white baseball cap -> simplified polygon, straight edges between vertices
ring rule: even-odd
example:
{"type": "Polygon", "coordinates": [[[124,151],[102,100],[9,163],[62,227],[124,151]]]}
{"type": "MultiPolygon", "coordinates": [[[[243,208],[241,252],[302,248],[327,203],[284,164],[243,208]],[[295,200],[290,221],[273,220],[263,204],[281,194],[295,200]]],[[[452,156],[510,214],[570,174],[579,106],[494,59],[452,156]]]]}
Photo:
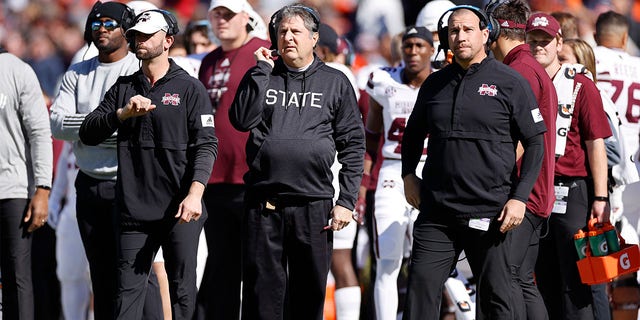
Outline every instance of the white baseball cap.
{"type": "Polygon", "coordinates": [[[245,10],[246,6],[248,6],[248,4],[246,0],[212,0],[210,4],[209,11],[210,11],[218,7],[225,7],[231,11],[235,13],[238,13],[245,10]]]}
{"type": "Polygon", "coordinates": [[[135,11],[133,12],[137,15],[145,11],[149,10],[158,9],[158,7],[152,3],[147,1],[141,0],[135,0],[127,3],[127,7],[128,6],[135,11]]]}
{"type": "Polygon", "coordinates": [[[448,0],[435,0],[427,3],[419,13],[417,17],[416,26],[423,26],[427,28],[430,32],[437,32],[438,27],[437,24],[440,18],[447,10],[456,6],[454,3],[448,0]]]}
{"type": "Polygon", "coordinates": [[[126,35],[130,36],[132,32],[136,31],[145,34],[153,34],[161,30],[168,32],[169,27],[165,18],[161,12],[155,11],[146,11],[138,15],[135,25],[126,31],[126,35]]]}

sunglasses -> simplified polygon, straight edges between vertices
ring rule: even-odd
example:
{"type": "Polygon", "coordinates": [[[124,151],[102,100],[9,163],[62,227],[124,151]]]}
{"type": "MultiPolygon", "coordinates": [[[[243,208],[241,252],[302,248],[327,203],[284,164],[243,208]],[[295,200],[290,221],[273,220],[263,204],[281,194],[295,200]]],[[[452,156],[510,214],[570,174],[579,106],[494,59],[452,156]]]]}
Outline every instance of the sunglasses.
{"type": "Polygon", "coordinates": [[[104,21],[96,21],[92,22],[91,27],[92,31],[97,31],[102,27],[109,31],[112,31],[119,27],[119,23],[113,20],[106,20],[104,21]]]}

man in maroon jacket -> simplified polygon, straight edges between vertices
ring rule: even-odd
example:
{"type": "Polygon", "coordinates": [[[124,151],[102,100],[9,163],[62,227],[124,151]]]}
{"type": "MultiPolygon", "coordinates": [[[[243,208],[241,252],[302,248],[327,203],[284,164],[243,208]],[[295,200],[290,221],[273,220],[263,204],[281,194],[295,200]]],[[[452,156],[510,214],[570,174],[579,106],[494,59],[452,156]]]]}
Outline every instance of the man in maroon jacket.
{"type": "Polygon", "coordinates": [[[199,79],[207,89],[214,109],[220,152],[204,195],[204,202],[211,217],[204,226],[209,254],[198,296],[197,319],[238,319],[240,307],[241,259],[241,220],[244,210],[244,197],[245,189],[243,176],[248,170],[245,149],[248,133],[238,131],[232,127],[229,121],[228,110],[233,100],[239,83],[247,70],[256,64],[253,53],[260,47],[270,47],[270,42],[250,36],[248,28],[249,16],[247,12],[249,5],[245,0],[212,0],[209,11],[209,19],[214,33],[221,43],[219,47],[204,57],[199,72],[199,79]]]}
{"type": "MultiPolygon", "coordinates": [[[[558,100],[555,89],[551,80],[544,69],[533,57],[525,40],[525,30],[527,18],[530,14],[530,9],[524,0],[516,0],[508,2],[497,0],[493,0],[486,6],[486,12],[497,20],[501,30],[497,40],[490,44],[490,48],[497,59],[510,66],[524,77],[529,83],[536,98],[540,112],[547,127],[547,131],[543,134],[544,142],[544,152],[543,163],[540,173],[527,202],[525,216],[520,226],[512,231],[511,235],[508,239],[511,243],[509,266],[513,273],[513,285],[516,290],[514,298],[518,301],[515,305],[526,306],[521,311],[527,311],[519,316],[523,319],[545,319],[547,311],[533,277],[538,253],[540,232],[543,223],[550,214],[555,198],[553,185],[554,177],[555,158],[554,154],[556,111],[558,100]]],[[[522,155],[519,147],[518,155],[522,155]]]]}

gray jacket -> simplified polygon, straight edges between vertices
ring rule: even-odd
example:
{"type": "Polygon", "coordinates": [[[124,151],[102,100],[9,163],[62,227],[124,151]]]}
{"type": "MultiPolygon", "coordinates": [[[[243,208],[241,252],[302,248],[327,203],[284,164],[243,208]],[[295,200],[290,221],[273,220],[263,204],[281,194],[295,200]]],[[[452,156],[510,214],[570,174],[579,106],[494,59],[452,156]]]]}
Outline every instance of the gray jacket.
{"type": "Polygon", "coordinates": [[[12,54],[0,52],[0,109],[0,199],[23,199],[30,198],[36,186],[51,186],[52,178],[53,157],[51,133],[47,108],[44,99],[37,77],[31,67],[12,54]]]}

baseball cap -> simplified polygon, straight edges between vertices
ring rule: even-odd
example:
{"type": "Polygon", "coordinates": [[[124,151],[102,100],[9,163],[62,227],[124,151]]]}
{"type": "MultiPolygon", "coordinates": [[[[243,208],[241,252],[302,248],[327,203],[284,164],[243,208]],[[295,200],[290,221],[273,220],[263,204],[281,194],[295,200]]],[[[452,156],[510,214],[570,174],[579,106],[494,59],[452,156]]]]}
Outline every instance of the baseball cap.
{"type": "Polygon", "coordinates": [[[212,0],[210,4],[209,11],[210,11],[218,7],[225,7],[231,11],[235,13],[240,13],[238,12],[244,11],[245,7],[249,5],[248,4],[245,0],[212,0]]]}
{"type": "Polygon", "coordinates": [[[153,34],[161,30],[168,32],[169,27],[162,13],[157,11],[146,11],[138,15],[137,19],[133,27],[132,27],[126,31],[126,36],[131,36],[133,32],[139,32],[145,34],[153,34]]]}
{"type": "Polygon", "coordinates": [[[433,46],[433,38],[432,34],[426,27],[416,26],[409,26],[405,31],[402,38],[403,43],[407,39],[415,37],[420,38],[426,41],[432,46],[433,46]]]}
{"type": "Polygon", "coordinates": [[[334,29],[330,26],[322,22],[319,27],[319,35],[318,46],[328,47],[332,53],[337,54],[338,52],[338,42],[339,44],[338,36],[334,29]]]}
{"type": "Polygon", "coordinates": [[[141,0],[135,0],[127,3],[128,6],[132,9],[133,9],[135,14],[137,15],[145,11],[149,10],[158,9],[158,7],[152,3],[147,1],[141,0]]]}
{"type": "Polygon", "coordinates": [[[556,19],[550,15],[545,13],[536,13],[531,15],[527,21],[526,30],[526,34],[535,30],[539,30],[543,31],[554,38],[557,34],[561,34],[561,29],[560,25],[556,19]]]}
{"type": "Polygon", "coordinates": [[[437,32],[437,24],[440,18],[447,10],[452,8],[456,6],[454,3],[448,0],[435,0],[427,3],[421,10],[418,14],[416,22],[416,26],[423,26],[427,28],[430,32],[437,32]]]}

